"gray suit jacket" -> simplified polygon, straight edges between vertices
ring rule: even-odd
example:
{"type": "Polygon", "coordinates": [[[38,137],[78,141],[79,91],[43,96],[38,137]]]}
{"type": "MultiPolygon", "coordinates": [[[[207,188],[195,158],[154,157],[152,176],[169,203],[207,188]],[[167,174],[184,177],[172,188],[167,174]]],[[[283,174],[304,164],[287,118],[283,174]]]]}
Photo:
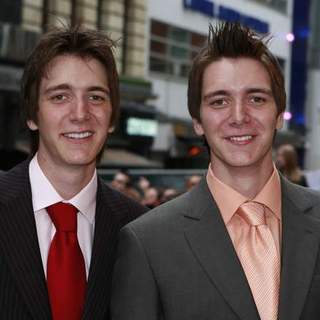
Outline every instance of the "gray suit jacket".
{"type": "MultiPolygon", "coordinates": [[[[189,192],[155,209],[123,228],[121,234],[114,276],[111,306],[113,320],[154,320],[158,319],[173,320],[258,320],[259,316],[243,270],[216,204],[210,193],[205,179],[199,185],[189,192]]],[[[281,281],[279,315],[279,320],[320,320],[320,258],[319,254],[320,238],[320,197],[319,193],[294,185],[282,178],[282,244],[281,281]]]]}
{"type": "MultiPolygon", "coordinates": [[[[0,175],[0,319],[36,319],[40,320],[51,319],[51,315],[45,277],[41,259],[32,204],[32,198],[28,172],[29,161],[25,161],[10,171],[0,175]]],[[[108,187],[99,179],[98,183],[94,237],[83,319],[109,319],[109,307],[111,283],[111,277],[115,255],[115,250],[118,239],[118,233],[121,227],[141,214],[147,209],[116,191],[108,187]]]]}

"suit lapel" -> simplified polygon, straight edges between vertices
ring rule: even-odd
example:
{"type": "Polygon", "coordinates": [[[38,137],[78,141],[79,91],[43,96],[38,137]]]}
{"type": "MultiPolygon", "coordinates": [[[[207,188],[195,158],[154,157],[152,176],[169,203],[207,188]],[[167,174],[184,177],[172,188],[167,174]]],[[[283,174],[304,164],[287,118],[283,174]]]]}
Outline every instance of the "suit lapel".
{"type": "Polygon", "coordinates": [[[221,216],[217,207],[204,180],[189,195],[187,206],[188,210],[185,216],[188,220],[185,233],[187,241],[203,269],[213,284],[225,299],[236,314],[243,320],[258,320],[259,316],[249,287],[246,278],[231,241],[221,216]]]}
{"type": "Polygon", "coordinates": [[[279,319],[299,320],[311,282],[318,252],[319,244],[319,222],[313,219],[304,213],[313,207],[313,200],[303,198],[303,194],[295,187],[282,180],[282,192],[283,196],[282,203],[282,224],[283,228],[282,233],[282,259],[281,282],[280,296],[279,319]]]}
{"type": "Polygon", "coordinates": [[[29,310],[30,314],[33,319],[46,319],[50,318],[50,308],[47,291],[46,282],[43,270],[32,205],[31,191],[28,172],[28,168],[29,160],[1,177],[0,186],[1,193],[0,202],[0,245],[9,269],[12,273],[12,276],[24,302],[29,310]]]}
{"type": "Polygon", "coordinates": [[[93,315],[95,319],[104,319],[108,311],[108,307],[110,298],[111,278],[115,249],[117,241],[117,236],[119,228],[119,215],[121,216],[122,211],[119,205],[119,200],[114,195],[112,191],[104,185],[102,181],[99,181],[97,195],[97,201],[94,238],[92,251],[92,255],[88,280],[87,294],[83,319],[92,319],[93,315]]]}

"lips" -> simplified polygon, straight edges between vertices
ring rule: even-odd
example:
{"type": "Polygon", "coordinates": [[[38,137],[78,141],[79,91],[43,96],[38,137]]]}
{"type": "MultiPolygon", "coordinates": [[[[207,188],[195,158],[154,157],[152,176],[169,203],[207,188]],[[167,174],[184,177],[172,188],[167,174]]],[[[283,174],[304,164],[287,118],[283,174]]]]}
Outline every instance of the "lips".
{"type": "Polygon", "coordinates": [[[93,135],[93,132],[91,131],[84,131],[80,132],[73,132],[63,133],[63,136],[70,139],[78,140],[87,138],[93,135]]]}

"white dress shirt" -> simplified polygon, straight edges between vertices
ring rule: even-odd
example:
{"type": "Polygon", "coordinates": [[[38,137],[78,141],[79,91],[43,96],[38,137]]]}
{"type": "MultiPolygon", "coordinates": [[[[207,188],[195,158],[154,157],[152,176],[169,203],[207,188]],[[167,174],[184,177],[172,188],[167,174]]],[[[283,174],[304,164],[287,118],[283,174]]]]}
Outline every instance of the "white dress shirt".
{"type": "Polygon", "coordinates": [[[70,203],[78,209],[77,220],[77,234],[80,247],[84,257],[87,279],[90,265],[94,230],[96,204],[97,182],[97,173],[95,172],[90,182],[76,195],[72,199],[65,201],[58,193],[47,178],[37,162],[37,153],[31,161],[29,167],[29,173],[32,195],[32,201],[35,218],[37,232],[41,255],[45,275],[47,275],[47,261],[50,245],[56,230],[46,210],[47,207],[58,202],[63,202],[70,203]]]}

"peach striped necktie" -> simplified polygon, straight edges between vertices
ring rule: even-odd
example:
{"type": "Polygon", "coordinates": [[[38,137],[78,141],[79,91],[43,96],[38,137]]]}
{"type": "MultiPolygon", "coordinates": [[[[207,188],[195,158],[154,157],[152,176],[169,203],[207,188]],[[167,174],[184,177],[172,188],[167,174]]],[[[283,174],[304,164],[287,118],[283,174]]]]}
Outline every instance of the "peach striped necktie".
{"type": "Polygon", "coordinates": [[[276,320],[278,312],[280,277],[280,261],[274,239],[266,222],[264,206],[256,202],[251,201],[245,203],[240,206],[237,212],[246,222],[249,225],[246,232],[242,233],[237,251],[240,260],[245,273],[255,301],[261,320],[276,320]]]}

